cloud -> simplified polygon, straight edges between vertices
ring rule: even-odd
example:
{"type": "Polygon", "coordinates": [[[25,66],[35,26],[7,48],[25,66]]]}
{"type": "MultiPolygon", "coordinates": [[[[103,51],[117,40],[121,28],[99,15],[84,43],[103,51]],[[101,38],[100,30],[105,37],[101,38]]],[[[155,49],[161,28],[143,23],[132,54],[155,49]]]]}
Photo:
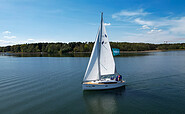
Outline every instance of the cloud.
{"type": "Polygon", "coordinates": [[[3,34],[3,38],[8,39],[15,39],[17,37],[13,35],[12,36],[10,31],[5,31],[1,33],[3,34]]]}
{"type": "Polygon", "coordinates": [[[0,46],[1,46],[14,45],[16,43],[12,41],[0,40],[0,46]]]}
{"type": "Polygon", "coordinates": [[[170,35],[168,31],[164,31],[160,30],[162,31],[152,31],[152,33],[131,33],[127,35],[122,36],[122,40],[123,38],[125,42],[138,42],[153,43],[164,43],[164,41],[173,41],[173,43],[180,43],[185,42],[185,38],[183,37],[181,37],[171,34],[170,35]]]}
{"type": "Polygon", "coordinates": [[[10,34],[12,32],[8,31],[5,31],[1,33],[5,34],[10,34]]]}
{"type": "Polygon", "coordinates": [[[54,41],[42,40],[38,40],[30,38],[24,41],[19,41],[18,44],[32,43],[44,43],[49,42],[47,43],[56,42],[61,42],[59,41],[54,41]]]}
{"type": "Polygon", "coordinates": [[[149,14],[152,14],[147,12],[146,11],[145,13],[143,9],[138,9],[140,10],[132,11],[123,10],[120,12],[116,13],[112,15],[112,18],[120,18],[122,16],[130,17],[137,16],[145,16],[149,14]]]}
{"type": "Polygon", "coordinates": [[[141,29],[150,29],[150,27],[146,25],[143,25],[141,29]]]}
{"type": "Polygon", "coordinates": [[[33,39],[27,39],[28,42],[35,42],[37,40],[33,39]]]}
{"type": "Polygon", "coordinates": [[[131,11],[123,10],[118,13],[113,14],[112,17],[114,19],[121,22],[124,21],[124,24],[126,21],[130,28],[130,24],[133,28],[138,27],[139,24],[142,27],[134,30],[140,30],[138,31],[134,31],[138,33],[132,33],[124,35],[125,38],[123,38],[128,40],[126,41],[145,42],[158,43],[162,43],[165,41],[184,42],[185,42],[185,37],[184,39],[185,33],[185,16],[178,17],[173,15],[173,17],[171,16],[161,17],[160,15],[153,18],[153,15],[147,16],[149,14],[153,14],[151,13],[143,11],[145,10],[139,9],[141,10],[131,11]],[[132,25],[134,24],[135,26],[132,25]]]}
{"type": "Polygon", "coordinates": [[[137,18],[133,21],[138,24],[143,25],[153,26],[155,24],[151,21],[147,21],[139,19],[141,18],[137,18]]]}
{"type": "Polygon", "coordinates": [[[17,41],[19,40],[10,39],[0,40],[0,46],[4,46],[13,45],[20,44],[33,43],[46,43],[47,42],[48,43],[59,42],[61,41],[54,41],[40,40],[30,39],[32,38],[24,40],[21,40],[17,41]]]}
{"type": "Polygon", "coordinates": [[[170,30],[169,28],[170,31],[178,34],[178,33],[181,34],[185,34],[185,17],[181,17],[180,19],[172,20],[171,19],[169,23],[171,26],[170,30]]]}
{"type": "Polygon", "coordinates": [[[138,18],[137,18],[133,21],[138,24],[143,25],[142,28],[145,26],[147,26],[151,28],[152,27],[154,27],[154,30],[158,28],[155,27],[162,28],[160,27],[165,27],[167,31],[168,31],[175,34],[185,34],[185,15],[184,17],[180,17],[175,19],[164,18],[160,18],[156,20],[150,20],[150,21],[138,18]]]}
{"type": "Polygon", "coordinates": [[[158,29],[154,29],[150,30],[149,32],[146,32],[150,34],[154,33],[158,33],[162,31],[161,29],[156,30],[158,29]]]}
{"type": "Polygon", "coordinates": [[[4,38],[9,39],[13,39],[17,37],[15,36],[4,36],[4,38]]]}
{"type": "Polygon", "coordinates": [[[110,26],[112,24],[110,23],[104,23],[105,26],[110,26]]]}

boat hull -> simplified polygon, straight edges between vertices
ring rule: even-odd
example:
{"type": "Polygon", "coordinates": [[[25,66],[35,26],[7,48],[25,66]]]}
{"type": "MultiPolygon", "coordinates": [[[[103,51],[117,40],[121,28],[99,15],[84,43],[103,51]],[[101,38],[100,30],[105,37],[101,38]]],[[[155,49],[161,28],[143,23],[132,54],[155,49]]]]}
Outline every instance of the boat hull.
{"type": "Polygon", "coordinates": [[[122,81],[122,82],[114,84],[84,84],[83,82],[82,87],[82,89],[85,90],[101,90],[112,89],[120,87],[125,86],[125,81],[122,81]]]}

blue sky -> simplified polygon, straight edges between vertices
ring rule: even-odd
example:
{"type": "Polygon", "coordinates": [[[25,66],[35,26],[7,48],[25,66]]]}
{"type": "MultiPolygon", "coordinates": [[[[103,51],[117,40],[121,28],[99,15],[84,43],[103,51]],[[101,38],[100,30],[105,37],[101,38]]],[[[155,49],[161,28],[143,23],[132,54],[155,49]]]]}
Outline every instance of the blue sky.
{"type": "Polygon", "coordinates": [[[100,12],[103,11],[104,13],[104,21],[107,25],[106,27],[109,38],[110,41],[127,42],[134,42],[157,43],[164,43],[165,40],[171,43],[185,42],[185,1],[181,0],[0,0],[0,46],[28,43],[45,42],[74,42],[78,41],[85,42],[94,41],[99,26],[100,20],[100,12]]]}

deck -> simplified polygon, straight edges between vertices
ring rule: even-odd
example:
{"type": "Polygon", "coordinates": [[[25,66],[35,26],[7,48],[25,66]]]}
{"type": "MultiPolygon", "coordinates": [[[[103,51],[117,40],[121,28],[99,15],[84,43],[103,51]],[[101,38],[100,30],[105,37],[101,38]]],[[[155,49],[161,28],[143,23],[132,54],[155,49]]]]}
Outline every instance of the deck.
{"type": "MultiPolygon", "coordinates": [[[[101,83],[89,82],[85,82],[82,84],[88,84],[99,85],[112,84],[117,84],[117,81],[116,83],[112,82],[107,83],[99,82],[101,83]]],[[[126,81],[121,81],[121,83],[124,83],[126,81]]]]}

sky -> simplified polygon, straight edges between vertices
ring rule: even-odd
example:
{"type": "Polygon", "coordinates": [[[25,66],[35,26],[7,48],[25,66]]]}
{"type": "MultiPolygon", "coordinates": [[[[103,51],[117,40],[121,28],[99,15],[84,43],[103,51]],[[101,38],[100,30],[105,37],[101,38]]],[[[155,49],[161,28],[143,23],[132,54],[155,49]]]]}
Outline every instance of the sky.
{"type": "Polygon", "coordinates": [[[110,41],[121,42],[132,42],[155,43],[163,43],[167,41],[169,43],[180,43],[185,42],[185,0],[0,0],[0,46],[4,46],[11,45],[28,43],[47,42],[90,42],[94,41],[100,24],[100,13],[103,12],[104,14],[104,20],[109,38],[110,41]]]}

